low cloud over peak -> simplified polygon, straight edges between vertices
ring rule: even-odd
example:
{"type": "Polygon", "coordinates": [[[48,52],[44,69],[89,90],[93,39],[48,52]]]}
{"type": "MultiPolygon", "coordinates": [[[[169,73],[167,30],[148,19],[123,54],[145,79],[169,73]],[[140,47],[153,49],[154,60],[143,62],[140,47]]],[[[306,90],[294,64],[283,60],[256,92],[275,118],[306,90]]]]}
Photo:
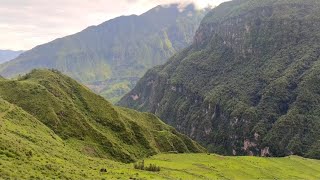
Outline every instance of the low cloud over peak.
{"type": "Polygon", "coordinates": [[[165,4],[180,3],[182,8],[187,4],[194,3],[198,9],[211,5],[217,5],[226,0],[157,0],[119,0],[115,2],[114,0],[56,0],[52,1],[34,0],[1,0],[0,5],[0,49],[29,49],[37,45],[42,44],[57,38],[78,32],[89,26],[99,24],[109,19],[123,15],[140,14],[158,5],[165,4]]]}

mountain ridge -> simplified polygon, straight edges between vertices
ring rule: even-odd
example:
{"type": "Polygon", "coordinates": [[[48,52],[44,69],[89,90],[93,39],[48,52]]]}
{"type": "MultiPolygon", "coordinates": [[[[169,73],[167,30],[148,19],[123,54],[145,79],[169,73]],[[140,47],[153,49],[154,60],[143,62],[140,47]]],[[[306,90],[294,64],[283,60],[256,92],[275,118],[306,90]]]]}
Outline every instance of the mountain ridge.
{"type": "Polygon", "coordinates": [[[173,128],[165,124],[159,119],[153,115],[148,113],[140,113],[132,110],[116,107],[77,82],[55,70],[35,70],[21,77],[17,80],[0,80],[0,95],[4,100],[21,108],[50,129],[65,142],[77,147],[86,155],[97,157],[102,157],[124,162],[132,162],[138,159],[162,152],[174,151],[181,152],[203,152],[205,149],[178,132],[173,128]]]}
{"type": "Polygon", "coordinates": [[[0,66],[0,74],[5,77],[12,77],[25,74],[35,68],[53,68],[58,70],[85,84],[96,92],[105,97],[113,102],[117,101],[124,93],[129,91],[130,89],[148,68],[164,63],[166,59],[176,52],[185,47],[191,43],[193,34],[207,10],[196,10],[194,5],[187,6],[183,12],[179,10],[178,4],[173,4],[169,6],[158,6],[141,15],[122,16],[105,22],[97,26],[91,26],[78,33],[61,38],[55,40],[46,44],[40,45],[26,52],[17,58],[0,66]]]}
{"type": "Polygon", "coordinates": [[[19,50],[20,51],[8,50],[0,50],[0,63],[3,63],[11,60],[17,57],[22,53],[25,51],[19,50]]]}
{"type": "Polygon", "coordinates": [[[181,132],[197,140],[214,152],[222,154],[236,155],[281,156],[296,154],[319,159],[319,139],[320,135],[318,129],[320,125],[316,108],[318,104],[317,72],[320,53],[318,43],[320,36],[317,30],[320,26],[319,3],[313,0],[305,1],[297,0],[293,1],[271,0],[266,1],[256,0],[235,1],[226,2],[215,8],[204,18],[194,38],[193,44],[171,58],[166,64],[149,70],[132,91],[125,96],[118,104],[123,106],[154,113],[169,124],[175,127],[181,132]]]}

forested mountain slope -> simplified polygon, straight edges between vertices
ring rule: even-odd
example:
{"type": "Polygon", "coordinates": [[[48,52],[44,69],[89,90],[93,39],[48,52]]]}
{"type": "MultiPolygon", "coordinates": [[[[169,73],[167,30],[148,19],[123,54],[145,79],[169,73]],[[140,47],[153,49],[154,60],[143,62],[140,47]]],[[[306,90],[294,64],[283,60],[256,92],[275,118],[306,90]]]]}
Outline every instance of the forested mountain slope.
{"type": "Polygon", "coordinates": [[[172,128],[166,125],[153,115],[113,106],[78,83],[56,71],[40,70],[35,70],[16,81],[0,79],[0,177],[4,179],[128,179],[215,179],[220,178],[239,179],[278,179],[319,179],[320,161],[293,156],[282,158],[230,157],[225,157],[213,154],[201,153],[192,154],[187,152],[204,152],[203,148],[186,137],[178,133],[172,128]],[[133,164],[122,163],[140,159],[143,158],[146,165],[152,163],[160,167],[161,172],[152,172],[135,169],[133,164]],[[150,157],[145,157],[152,154],[169,151],[186,152],[181,153],[161,154],[150,157]]]}
{"type": "Polygon", "coordinates": [[[211,11],[203,20],[195,35],[193,44],[181,52],[173,56],[166,64],[149,70],[137,84],[135,88],[120,101],[120,105],[154,113],[169,124],[175,127],[181,132],[209,147],[211,151],[223,154],[243,155],[280,156],[295,154],[320,159],[320,57],[320,2],[315,0],[234,0],[222,4],[211,11]]]}
{"type": "Polygon", "coordinates": [[[198,10],[191,4],[181,9],[180,4],[171,4],[173,5],[158,6],[141,15],[122,16],[105,22],[97,26],[90,27],[76,34],[61,38],[45,44],[36,47],[24,53],[17,58],[0,66],[0,75],[7,77],[14,77],[28,72],[35,68],[53,68],[58,70],[85,84],[90,88],[113,102],[118,100],[134,86],[139,78],[150,68],[163,63],[172,55],[183,48],[191,44],[193,36],[207,10],[198,10]]]}

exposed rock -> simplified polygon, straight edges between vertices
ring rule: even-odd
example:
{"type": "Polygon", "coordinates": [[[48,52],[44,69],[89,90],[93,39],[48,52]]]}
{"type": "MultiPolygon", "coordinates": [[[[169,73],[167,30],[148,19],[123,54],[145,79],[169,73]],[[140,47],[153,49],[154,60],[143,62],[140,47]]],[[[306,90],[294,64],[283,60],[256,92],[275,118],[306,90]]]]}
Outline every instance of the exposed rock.
{"type": "Polygon", "coordinates": [[[269,153],[275,156],[289,155],[290,149],[286,144],[295,144],[295,148],[302,149],[306,155],[320,136],[318,129],[320,129],[319,116],[317,109],[320,104],[318,76],[320,71],[318,64],[320,57],[319,35],[320,21],[320,2],[311,0],[300,0],[296,2],[277,0],[255,0],[237,1],[233,0],[218,6],[205,17],[195,35],[193,44],[189,47],[172,57],[166,64],[148,71],[132,92],[141,94],[141,98],[135,103],[127,96],[120,101],[120,105],[154,113],[166,122],[175,127],[181,132],[190,135],[195,139],[212,147],[212,151],[224,154],[233,154],[232,149],[236,149],[238,154],[252,154],[259,155],[262,147],[270,147],[269,153]],[[299,141],[303,141],[304,147],[292,140],[296,133],[307,138],[299,141]],[[146,82],[151,79],[155,80],[153,87],[146,86],[146,82]]]}
{"type": "Polygon", "coordinates": [[[131,98],[135,101],[139,99],[139,97],[136,93],[135,95],[131,95],[131,98]]]}
{"type": "Polygon", "coordinates": [[[206,135],[210,135],[210,134],[212,131],[213,130],[209,127],[205,127],[205,133],[206,135]]]}
{"type": "Polygon", "coordinates": [[[249,141],[248,139],[244,140],[244,141],[243,145],[244,143],[243,148],[246,152],[247,150],[248,152],[249,148],[258,146],[256,144],[256,143],[250,141],[250,140],[249,141]]]}
{"type": "Polygon", "coordinates": [[[262,149],[261,152],[261,156],[263,157],[267,157],[271,155],[269,149],[269,147],[266,147],[262,149]]]}
{"type": "Polygon", "coordinates": [[[255,140],[257,141],[259,139],[260,135],[256,132],[255,131],[254,136],[255,140]]]}
{"type": "Polygon", "coordinates": [[[233,148],[232,153],[234,156],[237,155],[236,150],[235,151],[233,148]]]}

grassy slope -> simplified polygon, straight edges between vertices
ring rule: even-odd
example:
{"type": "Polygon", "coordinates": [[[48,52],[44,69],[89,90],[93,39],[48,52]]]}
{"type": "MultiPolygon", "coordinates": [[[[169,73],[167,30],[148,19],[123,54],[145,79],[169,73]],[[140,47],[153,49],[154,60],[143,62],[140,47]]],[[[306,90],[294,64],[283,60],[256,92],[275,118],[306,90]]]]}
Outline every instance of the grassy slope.
{"type": "Polygon", "coordinates": [[[161,152],[173,151],[184,152],[202,152],[205,150],[194,142],[182,135],[178,133],[171,127],[165,124],[155,116],[147,113],[139,113],[132,110],[115,107],[101,97],[93,93],[89,90],[70,78],[59,73],[46,70],[35,70],[19,80],[4,80],[0,81],[0,93],[3,99],[20,107],[35,117],[51,129],[66,142],[80,150],[85,154],[96,157],[103,157],[126,162],[131,162],[139,158],[146,157],[161,152]]]}
{"type": "Polygon", "coordinates": [[[159,175],[165,178],[172,179],[176,179],[180,178],[185,179],[320,179],[320,171],[319,160],[313,160],[301,158],[302,157],[293,156],[282,158],[269,158],[247,157],[232,157],[215,155],[199,154],[183,154],[179,155],[171,154],[162,154],[150,158],[145,161],[146,164],[150,163],[157,164],[161,167],[164,167],[159,175]]]}
{"type": "MultiPolygon", "coordinates": [[[[231,157],[225,157],[216,155],[198,154],[161,154],[145,159],[145,164],[153,163],[161,166],[161,171],[157,173],[138,170],[134,169],[132,164],[125,164],[102,157],[94,157],[89,154],[83,153],[83,149],[78,147],[86,143],[75,138],[62,139],[55,132],[49,128],[37,118],[38,114],[32,115],[23,109],[0,98],[0,177],[5,179],[8,178],[29,179],[34,178],[85,179],[127,179],[131,178],[152,179],[175,179],[179,178],[188,179],[249,179],[255,178],[272,179],[276,178],[295,179],[316,179],[320,178],[320,161],[301,158],[295,156],[284,158],[231,157]],[[106,168],[108,173],[100,173],[100,168],[106,168]]],[[[124,108],[116,108],[118,112],[126,118],[130,118],[135,122],[144,130],[153,130],[158,128],[162,123],[149,114],[138,113],[124,108]]],[[[55,73],[44,71],[35,71],[29,77],[37,78],[36,74],[41,75],[46,79],[45,75],[58,75],[55,73]]],[[[2,80],[2,83],[16,83],[16,90],[21,82],[2,80]]],[[[27,83],[34,83],[31,79],[21,81],[27,83]]],[[[151,133],[166,133],[166,131],[154,131],[151,133]]],[[[29,95],[28,101],[34,102],[29,95]]],[[[14,93],[10,86],[5,86],[14,93]]],[[[25,94],[28,94],[28,89],[25,89],[25,94]]],[[[173,134],[164,137],[169,138],[173,134]]],[[[81,128],[76,129],[81,132],[81,128]]],[[[4,93],[2,89],[2,98],[4,93]]],[[[163,140],[162,138],[156,141],[163,140]]]]}
{"type": "MultiPolygon", "coordinates": [[[[152,179],[244,179],[318,179],[320,176],[320,161],[301,158],[295,156],[284,158],[231,157],[225,157],[216,155],[198,154],[162,154],[154,156],[145,160],[146,164],[152,163],[161,166],[161,171],[157,173],[143,171],[133,169],[133,164],[124,164],[104,159],[85,156],[66,144],[50,130],[31,116],[14,106],[14,108],[4,118],[0,116],[1,122],[1,146],[0,176],[4,178],[8,177],[23,178],[42,178],[54,177],[62,179],[66,178],[77,179],[127,179],[131,178],[152,179]],[[25,116],[17,122],[14,115],[25,116]],[[100,173],[100,168],[106,168],[108,173],[100,173]],[[32,150],[32,156],[26,154],[32,150]],[[33,131],[35,127],[38,131],[33,131]]],[[[7,107],[3,107],[4,102],[1,100],[2,113],[6,111],[11,105],[5,103],[7,107]]]]}
{"type": "Polygon", "coordinates": [[[89,158],[84,158],[84,156],[78,152],[70,148],[51,130],[32,116],[20,108],[1,99],[0,101],[1,107],[1,115],[0,120],[1,124],[0,145],[0,177],[5,178],[9,177],[14,178],[26,178],[39,177],[43,178],[49,176],[54,177],[65,178],[70,177],[74,173],[73,177],[81,176],[83,172],[81,171],[85,169],[87,175],[90,175],[90,168],[84,169],[82,164],[90,164],[89,158]]]}
{"type": "Polygon", "coordinates": [[[51,130],[32,116],[20,108],[1,99],[0,106],[0,178],[17,178],[21,179],[54,177],[61,179],[104,179],[127,179],[131,178],[152,179],[176,179],[180,178],[187,179],[261,179],[273,179],[277,178],[286,179],[316,179],[320,178],[320,161],[301,158],[295,156],[284,158],[231,157],[225,157],[216,155],[198,154],[162,154],[154,156],[145,160],[146,164],[152,163],[160,166],[162,170],[158,173],[149,172],[133,169],[133,164],[124,164],[105,159],[86,156],[75,150],[76,148],[70,144],[66,143],[51,130]],[[100,173],[100,168],[106,168],[108,173],[100,173]]]}

